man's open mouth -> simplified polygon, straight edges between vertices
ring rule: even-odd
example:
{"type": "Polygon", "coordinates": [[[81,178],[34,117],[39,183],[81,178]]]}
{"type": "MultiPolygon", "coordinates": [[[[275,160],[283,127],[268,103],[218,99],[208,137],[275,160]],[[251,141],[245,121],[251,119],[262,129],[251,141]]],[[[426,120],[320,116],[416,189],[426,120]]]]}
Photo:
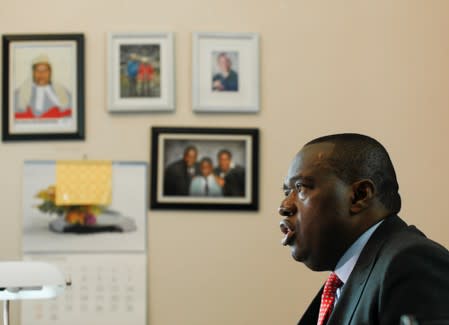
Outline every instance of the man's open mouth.
{"type": "Polygon", "coordinates": [[[285,235],[281,242],[283,246],[284,245],[285,246],[293,244],[293,242],[295,235],[295,227],[294,227],[286,220],[282,220],[280,223],[280,228],[281,232],[285,235]]]}

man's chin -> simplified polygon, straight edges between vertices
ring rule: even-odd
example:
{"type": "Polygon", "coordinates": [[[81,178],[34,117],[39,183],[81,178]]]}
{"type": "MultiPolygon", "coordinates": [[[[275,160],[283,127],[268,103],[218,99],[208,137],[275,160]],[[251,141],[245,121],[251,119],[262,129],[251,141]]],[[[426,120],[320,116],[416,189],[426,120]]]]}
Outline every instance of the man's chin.
{"type": "Polygon", "coordinates": [[[310,256],[306,255],[303,251],[301,252],[296,245],[292,246],[291,247],[291,255],[292,257],[295,261],[303,263],[305,266],[313,271],[321,271],[328,270],[328,268],[322,265],[319,264],[321,263],[316,263],[316,261],[311,260],[310,256]]]}
{"type": "Polygon", "coordinates": [[[294,245],[290,246],[291,251],[291,255],[294,260],[298,262],[304,262],[305,259],[304,254],[302,254],[297,246],[298,245],[294,245]]]}

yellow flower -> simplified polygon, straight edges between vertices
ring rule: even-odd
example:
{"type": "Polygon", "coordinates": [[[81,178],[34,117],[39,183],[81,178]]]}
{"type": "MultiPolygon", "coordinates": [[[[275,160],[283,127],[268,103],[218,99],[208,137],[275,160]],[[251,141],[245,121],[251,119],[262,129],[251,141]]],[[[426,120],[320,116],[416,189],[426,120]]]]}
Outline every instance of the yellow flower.
{"type": "Polygon", "coordinates": [[[92,205],[56,205],[55,199],[56,193],[56,189],[55,185],[51,185],[46,189],[40,191],[36,194],[36,198],[40,198],[43,202],[35,207],[39,210],[44,213],[53,214],[60,216],[65,216],[65,220],[70,224],[90,225],[95,224],[97,216],[102,212],[103,208],[102,206],[92,205]]]}
{"type": "Polygon", "coordinates": [[[36,195],[36,197],[41,199],[45,201],[55,202],[55,196],[56,190],[54,185],[51,185],[46,189],[39,191],[36,195]]]}

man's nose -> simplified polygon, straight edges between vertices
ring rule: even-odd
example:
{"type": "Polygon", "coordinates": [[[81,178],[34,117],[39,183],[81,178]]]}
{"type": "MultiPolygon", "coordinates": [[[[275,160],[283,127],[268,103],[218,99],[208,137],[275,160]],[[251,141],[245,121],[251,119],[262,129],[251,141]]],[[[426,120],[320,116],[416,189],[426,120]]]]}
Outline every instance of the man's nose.
{"type": "Polygon", "coordinates": [[[279,207],[278,211],[281,216],[286,217],[290,217],[294,215],[294,213],[289,209],[285,207],[281,206],[282,207],[279,207]]]}
{"type": "Polygon", "coordinates": [[[291,199],[292,194],[291,194],[283,200],[280,207],[278,208],[278,212],[281,216],[285,217],[289,217],[293,216],[297,213],[297,209],[295,204],[292,201],[292,197],[291,199]]]}

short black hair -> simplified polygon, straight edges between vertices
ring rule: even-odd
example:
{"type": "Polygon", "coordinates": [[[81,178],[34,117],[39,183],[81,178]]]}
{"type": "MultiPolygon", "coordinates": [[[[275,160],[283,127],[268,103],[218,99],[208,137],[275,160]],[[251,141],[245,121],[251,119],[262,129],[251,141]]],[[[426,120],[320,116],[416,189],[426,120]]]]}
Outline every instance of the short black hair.
{"type": "Polygon", "coordinates": [[[401,208],[401,198],[399,192],[399,187],[392,162],[388,153],[382,144],[376,140],[368,136],[354,133],[345,133],[341,134],[336,134],[320,137],[308,142],[305,146],[314,144],[327,142],[335,145],[334,151],[328,161],[331,167],[339,178],[345,182],[351,184],[362,179],[370,179],[375,185],[380,202],[392,213],[398,213],[401,208]]]}
{"type": "Polygon", "coordinates": [[[188,153],[188,152],[193,150],[194,151],[196,152],[194,153],[198,153],[198,151],[196,147],[194,146],[187,146],[184,150],[184,158],[188,153]]]}
{"type": "Polygon", "coordinates": [[[207,157],[205,157],[201,159],[200,164],[201,165],[204,163],[208,163],[212,166],[213,166],[213,162],[212,162],[211,158],[207,157]]]}
{"type": "Polygon", "coordinates": [[[231,160],[232,158],[232,154],[229,150],[225,149],[223,149],[219,151],[217,155],[217,159],[218,158],[223,154],[224,154],[228,155],[231,160]]]}

